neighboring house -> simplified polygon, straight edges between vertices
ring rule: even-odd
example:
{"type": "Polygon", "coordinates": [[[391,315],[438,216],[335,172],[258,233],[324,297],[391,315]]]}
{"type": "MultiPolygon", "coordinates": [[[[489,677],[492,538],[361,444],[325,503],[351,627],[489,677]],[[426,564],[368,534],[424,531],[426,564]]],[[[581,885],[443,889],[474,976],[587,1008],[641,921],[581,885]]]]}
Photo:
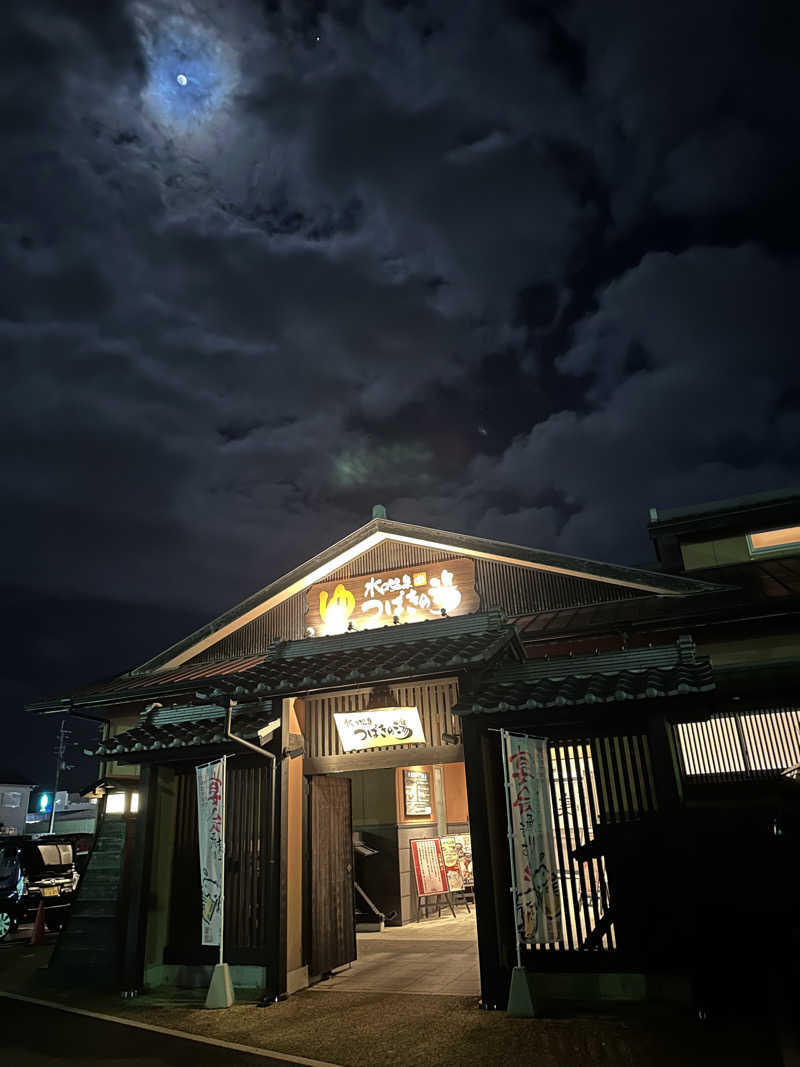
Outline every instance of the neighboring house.
{"type": "Polygon", "coordinates": [[[35,786],[26,777],[5,769],[0,769],[0,835],[22,835],[25,830],[25,823],[30,795],[35,786]]]}
{"type": "Polygon", "coordinates": [[[395,924],[415,921],[421,909],[409,842],[471,836],[483,1003],[505,1008],[516,950],[500,728],[543,739],[560,905],[558,934],[549,944],[525,947],[523,963],[542,995],[646,995],[666,988],[663,975],[687,975],[689,987],[673,980],[669,995],[703,995],[725,934],[751,962],[788,943],[780,927],[788,924],[781,877],[800,785],[780,772],[799,760],[797,694],[800,659],[800,562],[782,530],[800,522],[800,497],[652,517],[651,533],[662,559],[661,571],[606,564],[388,520],[379,508],[372,521],[144,664],[120,677],[29,708],[40,713],[91,715],[106,720],[98,795],[105,812],[100,838],[134,858],[118,875],[128,897],[119,921],[127,929],[122,956],[115,955],[118,934],[110,930],[95,977],[123,985],[206,982],[218,951],[201,943],[195,767],[228,755],[225,951],[237,984],[262,987],[271,999],[295,991],[354,959],[352,832],[377,853],[363,865],[366,893],[395,924]],[[745,543],[748,556],[711,567],[703,539],[745,543]],[[685,559],[702,560],[705,568],[689,572],[685,559]],[[758,895],[753,878],[773,888],[758,895]]]}

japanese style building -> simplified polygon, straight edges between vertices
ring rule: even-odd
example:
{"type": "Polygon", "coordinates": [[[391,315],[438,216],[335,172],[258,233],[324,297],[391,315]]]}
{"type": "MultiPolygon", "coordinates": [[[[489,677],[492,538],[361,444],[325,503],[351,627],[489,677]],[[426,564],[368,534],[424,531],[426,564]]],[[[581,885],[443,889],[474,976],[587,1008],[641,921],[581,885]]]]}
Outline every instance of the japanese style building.
{"type": "Polygon", "coordinates": [[[225,952],[236,985],[261,988],[273,1000],[302,988],[356,958],[353,841],[372,856],[358,867],[359,892],[391,924],[417,921],[421,904],[409,842],[451,838],[471,842],[483,1004],[505,1008],[518,945],[510,889],[507,805],[499,729],[546,738],[560,912],[558,940],[525,946],[523,960],[541,996],[679,996],[701,987],[723,957],[727,924],[752,924],[736,948],[763,963],[770,951],[754,931],[792,923],[785,883],[796,844],[799,783],[786,770],[800,763],[800,496],[785,494],[672,513],[651,513],[650,532],[659,562],[650,570],[605,564],[389,520],[379,507],[370,522],[141,666],[109,682],[30,706],[34,712],[95,716],[106,722],[95,791],[105,808],[98,844],[52,966],[117,982],[122,988],[207,983],[217,950],[201,945],[195,766],[228,755],[225,952]],[[771,887],[757,901],[737,889],[745,859],[771,887]]]}

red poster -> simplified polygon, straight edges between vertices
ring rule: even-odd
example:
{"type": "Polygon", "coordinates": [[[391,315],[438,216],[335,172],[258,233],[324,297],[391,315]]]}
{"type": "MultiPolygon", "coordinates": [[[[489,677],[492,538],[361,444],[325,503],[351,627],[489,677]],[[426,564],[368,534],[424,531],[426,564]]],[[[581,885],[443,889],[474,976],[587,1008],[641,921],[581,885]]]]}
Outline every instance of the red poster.
{"type": "Polygon", "coordinates": [[[411,840],[411,853],[418,895],[423,896],[449,892],[449,889],[440,840],[436,838],[411,840]]]}

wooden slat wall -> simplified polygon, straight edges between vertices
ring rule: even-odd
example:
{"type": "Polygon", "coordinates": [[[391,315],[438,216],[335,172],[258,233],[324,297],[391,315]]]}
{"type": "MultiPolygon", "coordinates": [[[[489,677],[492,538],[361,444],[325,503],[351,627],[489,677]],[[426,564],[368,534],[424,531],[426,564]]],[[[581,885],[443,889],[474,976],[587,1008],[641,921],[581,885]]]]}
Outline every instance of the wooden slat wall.
{"type": "Polygon", "coordinates": [[[676,729],[683,773],[687,776],[711,780],[718,779],[736,780],[776,772],[800,762],[800,711],[796,708],[773,708],[721,714],[704,721],[677,724],[676,729]]]}
{"type": "MultiPolygon", "coordinates": [[[[264,880],[267,872],[268,768],[264,766],[239,766],[228,764],[226,819],[226,887],[225,926],[226,958],[231,963],[263,963],[267,940],[264,910],[265,888],[264,880]]],[[[184,963],[213,962],[217,950],[201,946],[201,904],[195,771],[193,767],[176,774],[177,797],[170,910],[170,929],[165,962],[184,963]]]]}
{"type": "Polygon", "coordinates": [[[482,611],[497,606],[509,615],[533,613],[557,608],[579,606],[631,599],[645,595],[640,591],[623,586],[486,560],[479,558],[476,562],[476,583],[481,599],[482,611]]]}
{"type": "MultiPolygon", "coordinates": [[[[441,681],[402,685],[392,685],[392,691],[401,706],[418,707],[428,746],[416,745],[387,746],[380,751],[408,750],[411,755],[415,749],[443,744],[442,733],[460,733],[460,728],[451,711],[458,697],[458,688],[456,679],[446,679],[441,681]]],[[[334,713],[355,712],[364,710],[372,689],[357,689],[306,698],[305,740],[306,756],[313,758],[344,755],[333,717],[334,713]]]]}
{"type": "Polygon", "coordinates": [[[594,772],[597,780],[599,805],[598,812],[601,821],[616,822],[639,818],[657,809],[654,781],[647,735],[642,734],[624,736],[595,737],[592,741],[592,751],[594,772]]]}
{"type": "Polygon", "coordinates": [[[555,853],[562,906],[562,941],[533,947],[540,952],[583,951],[588,938],[595,932],[595,949],[610,950],[616,947],[613,924],[603,920],[609,909],[609,894],[604,860],[602,854],[579,862],[570,852],[594,840],[596,827],[601,820],[598,791],[591,742],[587,740],[551,741],[549,745],[551,802],[553,811],[555,853]]]}

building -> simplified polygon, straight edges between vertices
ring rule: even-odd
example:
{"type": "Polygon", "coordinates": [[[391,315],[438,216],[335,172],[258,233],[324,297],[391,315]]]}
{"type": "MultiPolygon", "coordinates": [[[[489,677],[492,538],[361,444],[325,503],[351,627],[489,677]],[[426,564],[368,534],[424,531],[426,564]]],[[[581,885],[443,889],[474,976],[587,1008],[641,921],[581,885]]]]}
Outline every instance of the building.
{"type": "MultiPolygon", "coordinates": [[[[58,835],[94,835],[97,817],[97,801],[82,797],[79,793],[70,794],[65,790],[60,790],[55,795],[49,794],[47,798],[55,808],[55,813],[52,819],[52,833],[58,835]]],[[[30,835],[51,834],[52,805],[49,810],[29,811],[25,821],[25,834],[30,835]]]]}
{"type": "MultiPolygon", "coordinates": [[[[518,941],[509,893],[508,817],[500,729],[545,739],[560,931],[550,944],[526,944],[520,957],[540,995],[682,995],[664,976],[682,971],[700,985],[717,936],[696,952],[706,895],[715,889],[709,841],[732,843],[720,830],[734,805],[751,828],[753,854],[762,865],[778,864],[763,827],[788,842],[797,783],[780,772],[800,760],[797,704],[799,553],[790,525],[800,523],[800,498],[788,497],[651,516],[651,535],[661,562],[652,570],[600,563],[388,520],[379,508],[370,522],[127,675],[30,707],[34,712],[89,715],[106,720],[101,776],[94,789],[105,809],[96,854],[83,881],[72,924],[84,945],[96,942],[100,973],[127,986],[207,983],[217,950],[201,945],[195,766],[228,755],[225,951],[236,985],[262,987],[270,999],[290,994],[355,958],[353,832],[357,836],[358,886],[389,924],[415,921],[426,903],[416,869],[458,847],[459,863],[440,863],[448,887],[472,888],[467,851],[472,850],[483,1003],[505,1008],[518,941]],[[669,863],[702,886],[697,907],[674,907],[669,863]]],[[[68,935],[59,949],[61,967],[77,970],[80,953],[71,956],[68,935]]],[[[770,894],[771,918],[783,922],[783,898],[770,894]]]]}
{"type": "Polygon", "coordinates": [[[35,786],[25,777],[16,772],[3,769],[0,773],[0,836],[23,835],[25,828],[25,821],[28,808],[30,795],[35,786]]]}

